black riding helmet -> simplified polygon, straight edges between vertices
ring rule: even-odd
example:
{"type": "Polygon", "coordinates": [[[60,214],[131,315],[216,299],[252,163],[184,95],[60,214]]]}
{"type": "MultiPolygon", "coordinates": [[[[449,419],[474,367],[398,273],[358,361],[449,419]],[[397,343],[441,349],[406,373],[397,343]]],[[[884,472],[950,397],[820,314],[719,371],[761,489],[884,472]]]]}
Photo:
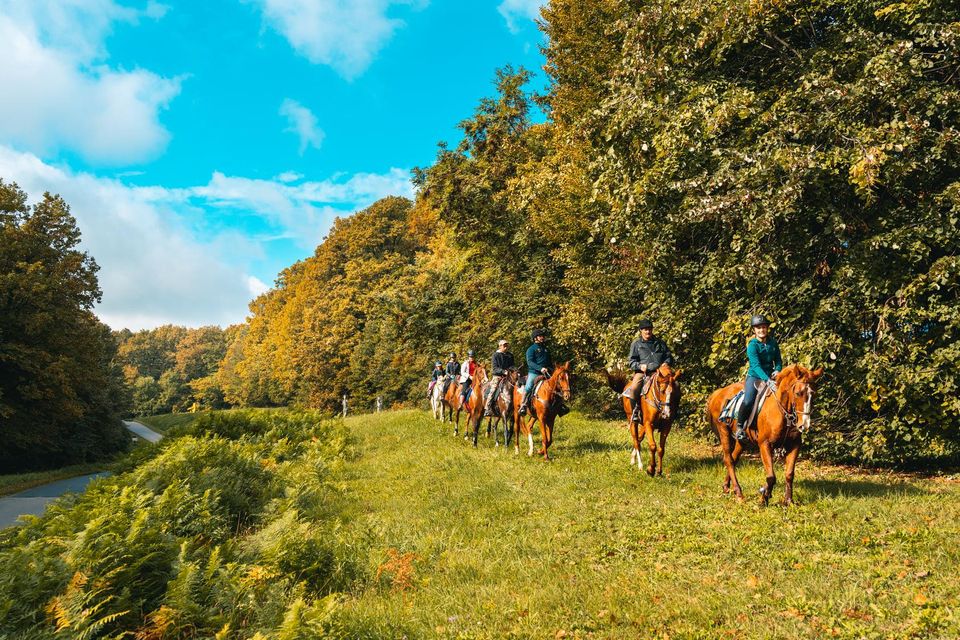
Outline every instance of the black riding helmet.
{"type": "Polygon", "coordinates": [[[765,316],[761,315],[754,315],[751,319],[751,327],[755,327],[765,325],[769,326],[770,322],[765,316]]]}
{"type": "Polygon", "coordinates": [[[475,351],[471,349],[472,350],[468,350],[467,355],[469,357],[474,357],[475,355],[475,351]]]}
{"type": "Polygon", "coordinates": [[[455,360],[456,359],[456,355],[454,352],[450,352],[452,353],[449,353],[449,359],[451,359],[455,360]]]}
{"type": "Polygon", "coordinates": [[[638,329],[653,329],[654,327],[652,321],[648,319],[644,319],[639,322],[638,329]]]}
{"type": "Polygon", "coordinates": [[[545,329],[539,328],[541,329],[536,329],[532,331],[531,340],[535,341],[537,337],[542,336],[546,337],[547,333],[545,329]]]}

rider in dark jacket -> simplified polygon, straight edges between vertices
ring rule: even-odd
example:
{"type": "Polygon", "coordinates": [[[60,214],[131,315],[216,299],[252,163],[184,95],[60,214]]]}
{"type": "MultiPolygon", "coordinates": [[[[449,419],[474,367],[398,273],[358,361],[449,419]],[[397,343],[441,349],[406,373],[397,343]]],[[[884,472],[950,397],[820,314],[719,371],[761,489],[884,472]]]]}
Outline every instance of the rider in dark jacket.
{"type": "Polygon", "coordinates": [[[641,336],[632,343],[629,356],[629,368],[635,372],[632,381],[624,392],[625,396],[635,399],[639,396],[637,389],[642,388],[641,383],[645,384],[646,380],[664,363],[673,366],[674,360],[665,342],[653,334],[653,322],[645,319],[640,322],[639,327],[641,336]]]}
{"type": "Polygon", "coordinates": [[[527,350],[525,356],[528,370],[523,403],[519,411],[520,415],[525,415],[529,409],[535,380],[539,375],[548,376],[553,367],[553,362],[546,344],[546,330],[538,329],[532,332],[533,343],[527,350]]]}
{"type": "Polygon", "coordinates": [[[515,367],[514,356],[508,349],[509,345],[507,340],[501,339],[498,343],[498,348],[494,353],[492,357],[492,366],[493,376],[491,380],[490,391],[485,407],[484,416],[486,417],[494,415],[494,406],[499,393],[502,380],[515,367]]]}
{"type": "Polygon", "coordinates": [[[443,393],[445,395],[451,382],[459,375],[460,369],[460,364],[457,360],[455,353],[451,352],[449,355],[448,360],[445,366],[444,371],[445,374],[444,379],[443,393]]]}

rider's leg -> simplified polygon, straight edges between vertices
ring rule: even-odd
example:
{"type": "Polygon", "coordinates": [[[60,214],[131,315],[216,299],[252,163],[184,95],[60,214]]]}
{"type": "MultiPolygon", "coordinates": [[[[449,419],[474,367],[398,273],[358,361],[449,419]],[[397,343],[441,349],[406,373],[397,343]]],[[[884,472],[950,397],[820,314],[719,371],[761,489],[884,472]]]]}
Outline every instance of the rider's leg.
{"type": "Polygon", "coordinates": [[[622,395],[631,399],[634,400],[638,399],[639,395],[638,390],[644,375],[642,372],[635,372],[631,380],[623,391],[622,395]]]}
{"type": "Polygon", "coordinates": [[[738,412],[737,419],[737,427],[735,437],[739,440],[745,439],[747,425],[745,424],[749,417],[757,395],[757,386],[760,382],[760,380],[749,375],[745,380],[744,397],[738,412]]]}
{"type": "Polygon", "coordinates": [[[520,415],[525,415],[529,409],[531,401],[532,391],[536,377],[534,373],[529,373],[527,376],[523,401],[519,411],[520,415]]]}
{"type": "Polygon", "coordinates": [[[488,417],[493,415],[494,411],[494,407],[499,393],[500,382],[502,378],[501,376],[493,376],[489,396],[485,405],[484,415],[488,417]]]}

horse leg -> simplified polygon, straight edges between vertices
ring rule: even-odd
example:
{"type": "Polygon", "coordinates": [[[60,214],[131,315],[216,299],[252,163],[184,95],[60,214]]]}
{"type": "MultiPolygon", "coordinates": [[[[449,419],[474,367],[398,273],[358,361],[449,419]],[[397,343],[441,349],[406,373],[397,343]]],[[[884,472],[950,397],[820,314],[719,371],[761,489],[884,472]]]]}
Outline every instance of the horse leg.
{"type": "Polygon", "coordinates": [[[552,443],[552,433],[553,429],[552,420],[547,420],[545,415],[541,420],[541,428],[543,443],[543,455],[545,461],[550,461],[548,449],[552,443]]]}
{"type": "Polygon", "coordinates": [[[664,458],[666,440],[671,428],[670,424],[665,424],[661,426],[660,435],[660,440],[658,452],[658,465],[657,476],[663,476],[663,456],[664,458]]]}
{"type": "Polygon", "coordinates": [[[760,443],[760,453],[764,468],[766,477],[766,484],[760,489],[761,499],[761,503],[764,507],[767,505],[776,482],[773,459],[772,449],[769,441],[765,440],[760,443]]]}
{"type": "Polygon", "coordinates": [[[735,495],[739,499],[743,500],[743,494],[735,472],[735,462],[731,450],[731,436],[730,429],[726,427],[721,427],[715,424],[720,442],[723,459],[724,464],[726,468],[726,477],[724,483],[724,491],[725,493],[732,489],[735,495]]]}
{"type": "Polygon", "coordinates": [[[785,493],[783,503],[786,507],[793,504],[793,500],[792,496],[795,467],[800,449],[801,442],[798,437],[792,444],[786,454],[784,463],[785,469],[785,493]]]}
{"type": "Polygon", "coordinates": [[[631,453],[631,467],[636,460],[638,471],[642,469],[642,465],[639,448],[640,447],[639,426],[638,422],[632,419],[632,411],[628,419],[628,425],[633,445],[633,449],[631,453]]]}
{"type": "Polygon", "coordinates": [[[644,423],[644,427],[645,435],[650,453],[650,463],[647,469],[648,476],[654,477],[656,470],[657,446],[652,421],[648,422],[645,418],[644,423]]]}

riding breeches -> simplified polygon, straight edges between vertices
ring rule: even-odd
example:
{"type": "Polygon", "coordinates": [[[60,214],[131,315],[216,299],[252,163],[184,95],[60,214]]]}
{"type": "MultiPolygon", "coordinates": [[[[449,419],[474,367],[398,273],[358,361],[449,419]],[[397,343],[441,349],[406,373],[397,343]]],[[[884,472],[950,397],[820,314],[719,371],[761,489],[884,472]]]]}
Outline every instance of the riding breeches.
{"type": "Polygon", "coordinates": [[[747,428],[746,422],[749,418],[755,401],[757,396],[759,386],[763,381],[758,378],[751,376],[747,376],[745,380],[744,397],[738,412],[737,421],[738,425],[742,428],[747,428]]]}

